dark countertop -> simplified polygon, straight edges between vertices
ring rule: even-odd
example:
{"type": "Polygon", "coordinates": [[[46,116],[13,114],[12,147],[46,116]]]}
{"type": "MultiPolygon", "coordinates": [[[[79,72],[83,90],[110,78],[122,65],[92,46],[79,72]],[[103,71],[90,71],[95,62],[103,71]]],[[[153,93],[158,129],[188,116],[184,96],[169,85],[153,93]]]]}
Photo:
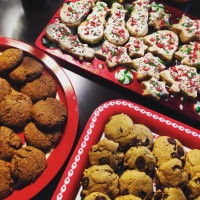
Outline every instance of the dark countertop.
{"type": "MultiPolygon", "coordinates": [[[[90,74],[84,72],[83,70],[76,68],[65,62],[55,58],[59,65],[66,69],[67,74],[75,90],[78,99],[79,117],[79,122],[76,140],[74,145],[76,144],[86,124],[88,119],[94,110],[100,105],[108,100],[117,99],[124,99],[129,100],[154,110],[182,122],[199,129],[199,123],[187,117],[173,111],[162,106],[158,106],[154,101],[148,101],[140,96],[117,86],[116,86],[111,83],[100,78],[94,77],[90,74]]],[[[34,46],[37,38],[59,7],[63,4],[63,0],[22,0],[0,0],[0,36],[11,38],[14,38],[34,46]]],[[[32,200],[46,200],[50,199],[60,179],[68,161],[68,158],[65,163],[55,178],[38,194],[32,200]]],[[[200,4],[199,0],[194,0],[187,3],[174,3],[167,0],[162,0],[162,2],[180,9],[200,18],[199,4],[200,4]]]]}

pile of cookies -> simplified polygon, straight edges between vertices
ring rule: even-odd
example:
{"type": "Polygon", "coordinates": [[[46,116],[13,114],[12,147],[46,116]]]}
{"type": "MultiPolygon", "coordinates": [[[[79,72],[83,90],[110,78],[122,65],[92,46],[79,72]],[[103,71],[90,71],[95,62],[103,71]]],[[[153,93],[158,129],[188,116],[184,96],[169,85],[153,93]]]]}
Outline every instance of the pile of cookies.
{"type": "Polygon", "coordinates": [[[0,181],[0,199],[4,199],[12,193],[14,189],[21,188],[34,181],[44,171],[47,166],[46,153],[58,144],[62,136],[63,126],[67,119],[67,110],[62,102],[55,98],[56,97],[57,89],[56,83],[53,78],[43,69],[43,65],[36,59],[25,54],[21,49],[13,48],[5,49],[0,56],[0,181]]]}
{"type": "Polygon", "coordinates": [[[181,93],[188,98],[194,100],[199,95],[200,85],[200,77],[197,71],[200,67],[200,20],[194,20],[185,15],[182,16],[178,23],[171,26],[171,14],[167,13],[163,5],[149,0],[137,0],[132,3],[132,7],[126,8],[130,3],[119,1],[112,3],[110,8],[110,1],[81,0],[73,2],[65,2],[60,10],[59,17],[56,21],[47,26],[45,32],[46,37],[51,41],[56,43],[60,49],[81,60],[85,60],[92,61],[94,57],[104,60],[109,69],[119,66],[126,66],[136,70],[136,79],[141,82],[144,89],[143,95],[148,96],[157,100],[170,94],[174,94],[181,93]],[[175,65],[173,58],[178,60],[175,65]]]}
{"type": "Polygon", "coordinates": [[[135,124],[127,114],[121,113],[110,117],[104,128],[104,137],[96,144],[91,147],[89,154],[89,167],[83,171],[81,182],[81,197],[85,200],[95,200],[99,199],[110,200],[139,200],[143,199],[146,200],[150,199],[155,200],[169,199],[173,200],[200,199],[200,149],[194,149],[186,151],[185,149],[179,140],[166,136],[160,136],[153,134],[147,126],[140,124],[135,124]]]}

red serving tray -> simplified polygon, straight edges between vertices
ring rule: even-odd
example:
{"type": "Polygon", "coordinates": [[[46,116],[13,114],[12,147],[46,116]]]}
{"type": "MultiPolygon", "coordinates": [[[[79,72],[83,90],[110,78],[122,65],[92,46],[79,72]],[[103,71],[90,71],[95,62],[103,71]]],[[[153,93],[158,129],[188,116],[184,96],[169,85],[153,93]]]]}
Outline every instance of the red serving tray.
{"type": "Polygon", "coordinates": [[[80,139],[68,164],[56,189],[52,198],[58,200],[69,200],[73,199],[80,200],[79,196],[76,198],[78,191],[80,188],[80,183],[84,169],[88,167],[88,154],[90,149],[92,145],[96,144],[102,136],[104,129],[105,124],[109,119],[109,117],[116,114],[123,113],[129,115],[132,119],[134,123],[140,123],[145,125],[150,128],[151,131],[159,135],[166,135],[170,137],[178,139],[185,147],[192,149],[200,149],[200,131],[187,125],[186,125],[175,120],[132,102],[120,99],[116,99],[104,103],[97,108],[95,110],[89,119],[84,130],[80,139]]]}
{"type": "MultiPolygon", "coordinates": [[[[68,77],[59,65],[49,56],[40,50],[36,48],[22,42],[16,40],[3,37],[0,37],[0,52],[12,47],[18,48],[23,50],[25,55],[31,56],[43,63],[44,68],[44,72],[50,74],[54,79],[56,83],[57,87],[57,97],[60,101],[64,103],[68,111],[68,119],[65,125],[63,132],[62,138],[60,142],[51,152],[47,159],[47,167],[44,171],[36,180],[36,181],[30,184],[22,189],[14,190],[13,194],[6,198],[6,200],[29,199],[33,197],[43,189],[54,177],[60,169],[64,163],[68,156],[70,152],[75,139],[78,125],[78,107],[76,95],[74,91],[73,87],[68,77]]],[[[20,131],[19,136],[23,139],[23,133],[20,131]]]]}
{"type": "MultiPolygon", "coordinates": [[[[142,95],[143,91],[140,81],[137,81],[136,76],[136,72],[133,70],[129,70],[132,72],[134,79],[132,83],[127,85],[122,84],[115,78],[115,74],[120,70],[126,68],[121,66],[120,66],[111,70],[108,69],[104,61],[96,58],[91,62],[80,61],[76,59],[70,55],[62,51],[58,48],[48,48],[43,45],[42,41],[45,36],[45,27],[44,29],[37,39],[36,42],[36,46],[45,51],[57,57],[70,63],[74,66],[82,69],[104,79],[108,80],[117,85],[138,94],[142,95]]],[[[185,98],[181,94],[175,95],[177,96],[171,95],[164,99],[159,100],[159,103],[176,111],[183,114],[200,121],[200,96],[195,101],[191,101],[185,98]]],[[[173,23],[177,23],[182,14],[186,14],[179,10],[168,5],[164,4],[158,0],[154,1],[162,3],[167,11],[172,14],[171,21],[173,23]]],[[[56,22],[54,21],[60,18],[59,17],[60,7],[52,18],[48,24],[56,22]]],[[[65,2],[69,2],[71,0],[65,0],[65,2]]],[[[191,18],[195,18],[194,17],[190,15],[191,18]]],[[[175,63],[173,61],[172,65],[175,63]]],[[[148,100],[149,99],[145,97],[148,100]]]]}

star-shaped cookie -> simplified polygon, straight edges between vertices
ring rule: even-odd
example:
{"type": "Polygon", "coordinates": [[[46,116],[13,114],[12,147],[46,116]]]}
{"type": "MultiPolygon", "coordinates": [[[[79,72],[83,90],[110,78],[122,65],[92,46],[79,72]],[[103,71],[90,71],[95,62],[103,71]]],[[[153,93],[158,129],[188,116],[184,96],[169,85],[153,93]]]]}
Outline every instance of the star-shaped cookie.
{"type": "Polygon", "coordinates": [[[133,68],[135,68],[137,72],[137,79],[139,80],[150,79],[152,77],[156,77],[154,78],[159,79],[160,77],[160,72],[166,68],[166,67],[161,61],[158,57],[153,56],[151,53],[148,53],[143,56],[145,57],[138,58],[133,60],[132,62],[133,68]]]}
{"type": "Polygon", "coordinates": [[[131,65],[131,60],[127,53],[127,48],[125,47],[116,46],[111,43],[107,41],[104,41],[104,42],[101,49],[97,51],[96,51],[95,55],[101,59],[105,60],[107,61],[105,61],[108,67],[108,68],[112,68],[117,66],[120,65],[131,65]]]}

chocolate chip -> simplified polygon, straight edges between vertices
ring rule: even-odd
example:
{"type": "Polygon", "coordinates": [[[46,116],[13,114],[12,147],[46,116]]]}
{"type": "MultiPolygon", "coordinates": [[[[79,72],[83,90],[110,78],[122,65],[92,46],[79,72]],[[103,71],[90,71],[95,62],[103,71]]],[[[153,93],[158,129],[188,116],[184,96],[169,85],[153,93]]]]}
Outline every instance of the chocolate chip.
{"type": "Polygon", "coordinates": [[[122,195],[129,195],[129,190],[127,189],[123,191],[122,195]]]}
{"type": "Polygon", "coordinates": [[[145,162],[146,164],[144,157],[140,156],[136,159],[135,164],[136,166],[139,170],[144,168],[145,166],[145,162]]]}
{"type": "Polygon", "coordinates": [[[106,198],[102,196],[99,196],[94,199],[96,200],[106,200],[106,198]]]}
{"type": "Polygon", "coordinates": [[[154,196],[154,200],[162,200],[162,192],[157,192],[154,196]]]}
{"type": "Polygon", "coordinates": [[[200,185],[200,178],[196,178],[198,179],[195,179],[196,184],[200,185]]]}
{"type": "Polygon", "coordinates": [[[144,199],[146,196],[146,192],[142,191],[140,191],[138,195],[138,197],[141,197],[139,198],[144,199]]]}
{"type": "Polygon", "coordinates": [[[86,177],[85,176],[82,180],[81,184],[82,184],[83,189],[87,189],[89,183],[89,179],[86,177]]]}
{"type": "Polygon", "coordinates": [[[176,152],[173,152],[171,155],[172,158],[176,158],[180,159],[180,155],[176,152]]]}
{"type": "Polygon", "coordinates": [[[104,158],[101,158],[98,160],[100,165],[106,165],[104,164],[110,165],[110,162],[108,158],[102,157],[104,158]]]}
{"type": "Polygon", "coordinates": [[[168,142],[173,145],[176,145],[176,140],[173,138],[168,138],[168,142]]]}
{"type": "Polygon", "coordinates": [[[180,156],[184,156],[184,151],[182,147],[180,146],[178,146],[177,151],[180,156]]]}
{"type": "Polygon", "coordinates": [[[175,171],[177,169],[181,170],[182,169],[179,165],[175,165],[174,167],[173,165],[173,171],[175,171]]]}
{"type": "Polygon", "coordinates": [[[120,132],[123,133],[123,129],[124,128],[120,127],[120,132]]]}
{"type": "Polygon", "coordinates": [[[149,140],[148,137],[143,145],[145,146],[148,146],[149,144],[149,140]]]}

